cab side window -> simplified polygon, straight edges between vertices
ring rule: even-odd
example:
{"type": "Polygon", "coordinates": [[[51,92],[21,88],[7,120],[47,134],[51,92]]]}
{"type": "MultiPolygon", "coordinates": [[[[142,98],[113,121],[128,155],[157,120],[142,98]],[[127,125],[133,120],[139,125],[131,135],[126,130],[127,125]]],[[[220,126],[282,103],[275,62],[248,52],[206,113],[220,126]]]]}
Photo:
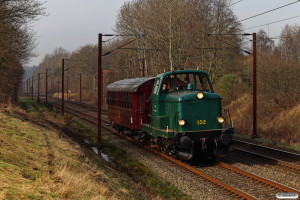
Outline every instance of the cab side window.
{"type": "Polygon", "coordinates": [[[175,86],[175,79],[174,75],[168,75],[170,76],[166,76],[163,80],[160,90],[160,94],[164,94],[174,91],[176,89],[175,86]]]}
{"type": "Polygon", "coordinates": [[[156,79],[154,82],[153,89],[152,90],[152,94],[156,94],[159,86],[159,79],[156,79]]]}

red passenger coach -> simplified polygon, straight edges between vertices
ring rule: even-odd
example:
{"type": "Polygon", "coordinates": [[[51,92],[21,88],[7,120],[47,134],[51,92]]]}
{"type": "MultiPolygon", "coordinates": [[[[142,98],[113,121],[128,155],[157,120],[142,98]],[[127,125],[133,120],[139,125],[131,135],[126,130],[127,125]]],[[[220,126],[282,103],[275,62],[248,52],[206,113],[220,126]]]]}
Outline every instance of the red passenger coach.
{"type": "Polygon", "coordinates": [[[150,108],[148,100],[151,94],[154,81],[154,76],[149,78],[142,78],[128,79],[122,80],[112,83],[107,86],[107,93],[108,115],[108,119],[116,125],[122,130],[124,128],[128,128],[132,130],[138,130],[141,128],[141,124],[145,123],[149,123],[149,116],[150,108]]]}

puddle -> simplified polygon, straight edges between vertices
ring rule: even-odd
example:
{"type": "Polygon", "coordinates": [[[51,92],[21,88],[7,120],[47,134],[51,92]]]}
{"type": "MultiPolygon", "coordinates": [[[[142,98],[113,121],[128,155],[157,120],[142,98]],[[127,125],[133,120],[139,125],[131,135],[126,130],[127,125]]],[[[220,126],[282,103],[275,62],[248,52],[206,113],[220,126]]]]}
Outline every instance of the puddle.
{"type": "Polygon", "coordinates": [[[116,168],[116,164],[114,162],[114,158],[111,157],[104,153],[100,151],[100,156],[107,162],[112,166],[115,168],[116,168]]]}
{"type": "Polygon", "coordinates": [[[91,142],[87,139],[83,139],[83,141],[87,144],[91,144],[91,142]]]}
{"type": "Polygon", "coordinates": [[[101,152],[101,157],[108,162],[112,162],[112,159],[107,155],[101,152]]]}
{"type": "MultiPolygon", "coordinates": [[[[102,156],[100,157],[102,158],[107,162],[113,167],[117,169],[119,169],[119,167],[117,167],[117,166],[114,162],[114,158],[109,156],[106,154],[100,151],[98,147],[96,147],[92,146],[91,148],[95,154],[102,156]]],[[[84,139],[83,141],[87,144],[89,145],[92,144],[88,139],[84,139]]]]}
{"type": "Polygon", "coordinates": [[[99,154],[98,149],[97,147],[91,147],[92,150],[98,155],[99,154]]]}
{"type": "Polygon", "coordinates": [[[99,155],[99,152],[102,159],[103,159],[111,165],[112,167],[117,168],[118,168],[116,164],[114,162],[114,158],[109,156],[108,155],[104,153],[97,149],[99,148],[96,147],[91,147],[94,152],[98,155],[99,155]]]}

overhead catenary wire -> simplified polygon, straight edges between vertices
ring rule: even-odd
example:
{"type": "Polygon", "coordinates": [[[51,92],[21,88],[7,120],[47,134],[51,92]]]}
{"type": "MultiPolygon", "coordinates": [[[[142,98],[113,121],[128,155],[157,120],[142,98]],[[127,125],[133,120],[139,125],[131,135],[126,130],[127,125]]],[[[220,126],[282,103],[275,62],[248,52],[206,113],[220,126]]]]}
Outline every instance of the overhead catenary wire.
{"type": "Polygon", "coordinates": [[[264,26],[277,23],[288,20],[300,17],[300,15],[296,15],[298,16],[295,16],[287,18],[272,22],[264,24],[251,27],[244,29],[245,30],[251,29],[264,26]]]}
{"type": "Polygon", "coordinates": [[[118,47],[103,54],[101,55],[104,56],[109,55],[111,53],[119,49],[120,49],[125,46],[136,41],[137,40],[138,40],[143,37],[145,36],[140,36],[136,38],[118,47]]]}
{"type": "Polygon", "coordinates": [[[229,5],[230,6],[232,6],[239,3],[243,1],[244,0],[240,0],[236,2],[229,5]]]}
{"type": "Polygon", "coordinates": [[[157,12],[168,4],[172,2],[172,0],[170,0],[164,4],[159,8],[153,12],[149,14],[148,15],[148,16],[143,19],[142,22],[143,22],[147,19],[155,15],[157,12]]]}
{"type": "Polygon", "coordinates": [[[285,7],[292,5],[296,3],[299,3],[300,1],[300,0],[298,0],[291,3],[287,4],[286,4],[282,6],[269,10],[255,15],[250,17],[248,17],[237,22],[240,22],[254,18],[260,16],[271,12],[285,7]]]}
{"type": "MultiPolygon", "coordinates": [[[[137,40],[143,38],[141,37],[145,37],[145,35],[141,35],[137,38],[135,38],[135,39],[116,48],[101,55],[104,56],[109,55],[111,53],[119,49],[120,49],[125,46],[132,43],[133,42],[137,40]]],[[[157,12],[168,4],[172,2],[174,0],[170,0],[168,1],[156,10],[153,12],[152,12],[141,21],[143,22],[147,19],[154,16],[157,12]]],[[[115,37],[109,40],[105,41],[106,42],[107,42],[120,36],[121,35],[113,35],[111,36],[115,36],[115,37]]]]}
{"type": "MultiPolygon", "coordinates": [[[[76,60],[81,62],[79,63],[78,63],[64,70],[65,71],[66,71],[70,69],[75,68],[79,65],[83,63],[85,61],[90,61],[88,60],[76,60]]],[[[70,61],[74,61],[72,60],[70,59],[70,61]]]]}
{"type": "Polygon", "coordinates": [[[300,34],[300,30],[299,32],[296,32],[289,35],[284,35],[278,36],[270,37],[270,39],[278,39],[290,37],[296,37],[300,34]]]}
{"type": "Polygon", "coordinates": [[[211,34],[206,34],[209,36],[213,38],[218,41],[220,41],[220,42],[230,46],[234,48],[235,49],[241,50],[242,51],[247,54],[252,55],[252,53],[246,50],[242,49],[241,48],[227,42],[221,40],[215,37],[211,34]]]}

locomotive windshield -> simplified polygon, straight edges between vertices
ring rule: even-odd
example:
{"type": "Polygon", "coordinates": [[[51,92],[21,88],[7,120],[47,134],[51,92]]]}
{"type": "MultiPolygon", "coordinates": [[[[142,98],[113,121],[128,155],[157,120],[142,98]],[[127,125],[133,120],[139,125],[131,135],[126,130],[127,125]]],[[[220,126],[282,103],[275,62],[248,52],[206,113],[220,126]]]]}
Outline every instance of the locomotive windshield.
{"type": "Polygon", "coordinates": [[[203,91],[210,92],[211,90],[206,74],[200,73],[183,73],[181,74],[174,74],[166,76],[163,80],[162,85],[161,83],[160,94],[162,94],[169,93],[169,92],[182,90],[193,89],[203,91]]]}
{"type": "MultiPolygon", "coordinates": [[[[210,85],[207,78],[206,74],[198,73],[183,73],[181,74],[174,74],[166,76],[163,80],[160,90],[160,94],[163,94],[168,93],[174,91],[184,90],[191,89],[209,92],[211,91],[210,85]]],[[[152,92],[156,92],[158,88],[154,88],[156,89],[152,92]]]]}

